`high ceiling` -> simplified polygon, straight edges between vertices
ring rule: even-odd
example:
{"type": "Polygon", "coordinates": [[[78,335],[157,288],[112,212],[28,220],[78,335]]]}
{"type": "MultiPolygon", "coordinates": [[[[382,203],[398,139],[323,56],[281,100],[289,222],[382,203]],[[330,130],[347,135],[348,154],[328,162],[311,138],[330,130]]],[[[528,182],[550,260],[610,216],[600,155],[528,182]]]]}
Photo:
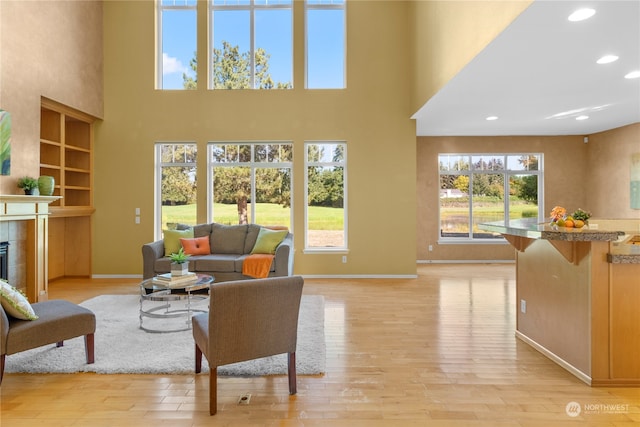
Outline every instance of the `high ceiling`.
{"type": "Polygon", "coordinates": [[[628,79],[624,77],[628,72],[640,70],[640,0],[616,1],[557,1],[537,0],[529,7],[486,48],[481,52],[414,115],[417,120],[417,136],[512,135],[587,135],[615,128],[640,121],[640,78],[628,79]],[[583,7],[595,9],[595,15],[584,21],[570,22],[567,17],[576,10],[583,7]],[[597,60],[608,53],[620,57],[617,61],[606,64],[596,64],[597,60]],[[498,116],[497,120],[487,121],[488,116],[498,116]],[[579,116],[589,116],[584,120],[575,120],[579,116]]]}

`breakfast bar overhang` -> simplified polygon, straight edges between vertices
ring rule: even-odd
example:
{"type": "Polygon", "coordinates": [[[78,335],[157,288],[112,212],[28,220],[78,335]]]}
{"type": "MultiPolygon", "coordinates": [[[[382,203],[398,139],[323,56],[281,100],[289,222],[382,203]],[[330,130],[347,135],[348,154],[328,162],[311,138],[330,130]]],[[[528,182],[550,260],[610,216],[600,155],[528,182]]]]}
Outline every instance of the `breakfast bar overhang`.
{"type": "Polygon", "coordinates": [[[532,218],[479,224],[480,229],[501,234],[516,250],[516,336],[544,354],[588,384],[594,386],[640,386],[640,246],[626,245],[624,241],[625,231],[610,231],[586,227],[581,229],[560,227],[539,223],[532,218]]]}

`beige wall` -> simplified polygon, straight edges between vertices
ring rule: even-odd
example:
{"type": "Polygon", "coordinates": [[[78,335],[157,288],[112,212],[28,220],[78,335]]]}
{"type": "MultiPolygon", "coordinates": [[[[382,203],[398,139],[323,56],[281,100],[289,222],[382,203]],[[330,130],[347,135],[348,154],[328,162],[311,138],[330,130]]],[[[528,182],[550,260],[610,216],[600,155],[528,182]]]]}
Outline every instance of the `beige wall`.
{"type": "Polygon", "coordinates": [[[294,198],[295,272],[308,275],[412,275],[416,273],[415,258],[415,124],[409,117],[410,80],[401,78],[409,67],[406,2],[355,1],[348,4],[347,22],[348,70],[347,90],[303,90],[303,25],[302,2],[295,2],[294,91],[208,91],[204,86],[195,91],[157,91],[153,89],[154,61],[154,7],[152,2],[120,1],[104,3],[105,120],[96,127],[96,151],[93,274],[141,274],[141,244],[153,240],[154,178],[154,142],[159,141],[196,141],[199,152],[198,175],[199,222],[206,221],[206,145],[207,141],[284,140],[294,142],[294,198]],[[303,223],[304,178],[303,157],[304,140],[346,140],[348,148],[348,263],[341,263],[342,254],[303,254],[303,223]],[[141,225],[134,224],[135,207],[141,208],[141,225]]]}
{"type": "Polygon", "coordinates": [[[586,199],[585,206],[596,216],[601,218],[630,219],[640,219],[640,210],[630,208],[630,184],[631,154],[640,154],[640,122],[633,125],[623,127],[609,131],[590,135],[588,144],[586,170],[590,171],[585,176],[586,199]]]}
{"type": "MultiPolygon", "coordinates": [[[[269,92],[210,92],[203,88],[192,92],[160,92],[153,89],[154,62],[153,1],[28,1],[1,0],[0,5],[0,107],[13,113],[12,176],[0,178],[0,194],[19,194],[14,182],[23,174],[38,175],[39,104],[43,95],[105,120],[96,124],[94,244],[93,248],[94,274],[141,274],[140,244],[153,239],[153,145],[155,141],[180,140],[196,141],[203,155],[208,140],[293,140],[296,158],[300,159],[304,140],[341,139],[348,141],[349,171],[349,263],[341,264],[341,255],[302,254],[303,194],[303,166],[298,159],[294,172],[294,217],[297,274],[414,275],[416,260],[498,259],[514,257],[510,246],[488,247],[476,245],[437,245],[437,153],[450,151],[537,151],[545,153],[545,206],[561,205],[589,209],[598,217],[638,218],[638,211],[629,209],[628,169],[630,153],[637,152],[640,124],[590,136],[588,145],[580,137],[418,138],[417,149],[414,125],[409,118],[417,104],[424,102],[531,2],[350,2],[348,8],[348,90],[304,92],[299,83],[303,78],[302,10],[296,2],[295,90],[269,92]],[[142,208],[142,224],[134,225],[135,207],[142,208]],[[411,75],[414,66],[416,91],[401,75],[411,75]],[[103,47],[104,51],[104,111],[103,106],[103,47]],[[472,8],[458,16],[454,11],[472,8]]],[[[199,199],[205,200],[205,183],[200,180],[199,199]]],[[[205,221],[205,206],[199,206],[199,219],[205,221]]],[[[199,168],[205,170],[205,155],[200,156],[199,168]]]]}
{"type": "Polygon", "coordinates": [[[410,14],[410,41],[412,45],[412,75],[414,80],[411,103],[412,114],[417,111],[501,32],[522,12],[531,4],[532,0],[504,1],[478,1],[422,0],[409,2],[410,14]]]}
{"type": "Polygon", "coordinates": [[[16,180],[23,175],[39,176],[39,136],[40,102],[42,96],[53,99],[95,116],[102,117],[102,3],[98,1],[35,1],[1,0],[0,8],[0,108],[10,112],[12,119],[12,152],[10,176],[0,176],[0,194],[19,194],[23,192],[16,187],[16,180]]]}

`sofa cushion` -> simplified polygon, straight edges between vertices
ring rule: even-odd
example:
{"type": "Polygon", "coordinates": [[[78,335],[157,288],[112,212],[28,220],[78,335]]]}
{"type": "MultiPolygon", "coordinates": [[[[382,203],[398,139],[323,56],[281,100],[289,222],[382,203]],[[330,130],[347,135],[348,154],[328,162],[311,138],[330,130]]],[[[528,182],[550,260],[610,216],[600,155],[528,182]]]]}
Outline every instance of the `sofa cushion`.
{"type": "Polygon", "coordinates": [[[288,230],[273,230],[262,228],[259,233],[255,244],[253,248],[250,253],[253,254],[275,254],[275,251],[278,245],[281,243],[288,233],[288,230]]]}
{"type": "Polygon", "coordinates": [[[185,253],[189,255],[205,255],[210,254],[210,240],[209,236],[201,236],[203,237],[187,238],[181,238],[180,241],[185,253]]]}
{"type": "MultiPolygon", "coordinates": [[[[226,225],[216,223],[212,224],[212,229],[210,245],[212,254],[243,254],[244,252],[245,240],[247,233],[248,226],[246,224],[238,225],[226,225]]],[[[214,270],[206,270],[209,271],[216,271],[214,270]]]]}
{"type": "Polygon", "coordinates": [[[247,235],[246,234],[244,249],[243,254],[249,254],[253,248],[257,239],[259,233],[261,229],[261,226],[254,224],[248,224],[247,235]]]}
{"type": "Polygon", "coordinates": [[[192,227],[186,230],[163,230],[164,254],[166,256],[168,256],[179,251],[181,247],[180,238],[193,238],[194,236],[192,227]]]}
{"type": "Polygon", "coordinates": [[[0,303],[7,314],[17,319],[26,320],[35,320],[39,318],[35,313],[27,298],[14,287],[8,283],[0,279],[0,303]]]}
{"type": "Polygon", "coordinates": [[[200,237],[206,236],[206,237],[210,238],[211,233],[212,229],[212,224],[210,223],[206,223],[208,224],[200,224],[193,226],[194,236],[195,238],[200,237]]]}
{"type": "Polygon", "coordinates": [[[198,257],[194,262],[192,271],[201,272],[234,272],[236,267],[236,260],[242,255],[238,254],[215,254],[211,255],[198,257]]]}

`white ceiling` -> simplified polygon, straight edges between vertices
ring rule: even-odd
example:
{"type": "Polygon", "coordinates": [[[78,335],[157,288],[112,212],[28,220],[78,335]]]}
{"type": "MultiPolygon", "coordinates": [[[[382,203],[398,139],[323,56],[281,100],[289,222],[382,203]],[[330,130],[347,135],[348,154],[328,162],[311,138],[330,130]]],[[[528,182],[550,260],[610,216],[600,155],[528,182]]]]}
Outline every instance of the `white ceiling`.
{"type": "Polygon", "coordinates": [[[418,111],[413,118],[417,120],[417,136],[512,135],[587,135],[615,128],[640,121],[640,78],[624,79],[627,73],[640,69],[640,0],[614,1],[559,1],[537,0],[418,111]],[[596,14],[588,20],[570,23],[567,18],[574,10],[587,6],[596,10],[596,14]],[[616,54],[620,59],[610,64],[598,65],[595,61],[606,54],[616,54]],[[574,119],[580,115],[587,115],[590,119],[579,121],[574,119]],[[487,116],[499,116],[498,120],[486,121],[487,116]]]}

